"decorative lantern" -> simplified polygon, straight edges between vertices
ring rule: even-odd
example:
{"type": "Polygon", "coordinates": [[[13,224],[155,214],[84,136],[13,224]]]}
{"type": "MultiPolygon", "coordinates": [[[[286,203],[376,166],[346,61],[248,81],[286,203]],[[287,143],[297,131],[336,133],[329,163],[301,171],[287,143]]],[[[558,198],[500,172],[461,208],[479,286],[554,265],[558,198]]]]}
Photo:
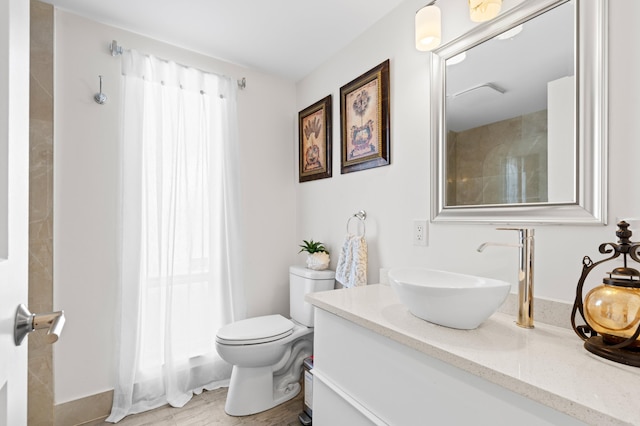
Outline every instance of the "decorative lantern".
{"type": "Polygon", "coordinates": [[[632,234],[626,221],[620,221],[616,233],[619,239],[618,243],[604,243],[599,246],[600,253],[605,254],[613,253],[609,257],[594,263],[588,256],[584,256],[582,274],[578,283],[571,319],[573,329],[584,341],[584,347],[590,352],[613,361],[633,366],[640,367],[640,272],[633,268],[628,267],[628,257],[640,264],[640,243],[633,243],[629,240],[632,234]],[[613,269],[603,281],[602,285],[596,287],[587,293],[583,303],[583,288],[586,277],[594,268],[602,263],[618,258],[622,254],[623,266],[613,269]],[[576,318],[578,311],[586,325],[576,325],[576,318]]]}

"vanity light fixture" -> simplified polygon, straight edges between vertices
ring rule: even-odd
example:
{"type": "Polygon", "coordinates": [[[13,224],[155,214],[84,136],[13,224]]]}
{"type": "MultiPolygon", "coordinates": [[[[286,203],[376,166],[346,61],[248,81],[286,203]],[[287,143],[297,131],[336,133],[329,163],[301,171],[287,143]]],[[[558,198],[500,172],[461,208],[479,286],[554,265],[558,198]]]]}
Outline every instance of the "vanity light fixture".
{"type": "Polygon", "coordinates": [[[474,22],[482,22],[490,20],[494,18],[499,14],[502,4],[502,0],[469,0],[470,19],[474,22]]]}
{"type": "MultiPolygon", "coordinates": [[[[430,51],[438,47],[441,42],[441,12],[439,7],[435,5],[436,0],[434,0],[416,12],[415,19],[415,39],[416,49],[423,52],[430,51]]],[[[482,22],[490,20],[496,17],[501,10],[502,0],[468,0],[471,20],[475,22],[482,22]]],[[[511,37],[515,36],[519,31],[514,28],[515,32],[511,37]]]]}
{"type": "Polygon", "coordinates": [[[434,1],[417,11],[415,18],[415,37],[416,49],[420,51],[431,51],[440,45],[441,39],[441,10],[435,5],[435,1],[434,1]]]}

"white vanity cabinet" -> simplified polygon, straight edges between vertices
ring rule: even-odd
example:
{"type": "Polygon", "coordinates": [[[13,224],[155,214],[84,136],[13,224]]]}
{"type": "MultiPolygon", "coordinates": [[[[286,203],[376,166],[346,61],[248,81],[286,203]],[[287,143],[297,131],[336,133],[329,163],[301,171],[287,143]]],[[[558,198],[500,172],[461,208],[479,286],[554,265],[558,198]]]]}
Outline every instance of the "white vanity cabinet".
{"type": "Polygon", "coordinates": [[[315,308],[313,422],[315,426],[351,425],[484,425],[584,425],[580,421],[437,359],[430,357],[381,335],[324,310],[315,308]]]}
{"type": "Polygon", "coordinates": [[[412,315],[388,285],[368,285],[360,287],[309,294],[305,299],[315,307],[313,409],[314,426],[398,425],[580,425],[640,425],[640,409],[634,402],[640,393],[640,369],[606,361],[586,351],[582,342],[572,330],[538,322],[533,330],[515,326],[515,317],[496,312],[475,330],[456,330],[431,324],[412,315]]]}

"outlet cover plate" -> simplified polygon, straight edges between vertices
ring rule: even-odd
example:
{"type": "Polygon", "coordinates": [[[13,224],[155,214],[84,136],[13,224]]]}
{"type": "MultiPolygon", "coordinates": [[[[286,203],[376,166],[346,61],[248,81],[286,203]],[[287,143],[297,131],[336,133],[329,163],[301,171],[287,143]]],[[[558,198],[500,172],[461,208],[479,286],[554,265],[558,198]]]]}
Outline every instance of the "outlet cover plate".
{"type": "Polygon", "coordinates": [[[414,220],[413,229],[413,244],[417,246],[428,246],[427,239],[428,235],[427,220],[414,220]]]}

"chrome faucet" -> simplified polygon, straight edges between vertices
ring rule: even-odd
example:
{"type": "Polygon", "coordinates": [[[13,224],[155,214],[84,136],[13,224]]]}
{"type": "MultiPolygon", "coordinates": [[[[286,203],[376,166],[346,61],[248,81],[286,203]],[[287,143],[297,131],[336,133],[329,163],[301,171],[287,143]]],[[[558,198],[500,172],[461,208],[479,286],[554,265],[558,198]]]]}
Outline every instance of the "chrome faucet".
{"type": "Polygon", "coordinates": [[[488,246],[498,246],[515,247],[519,248],[518,287],[518,314],[516,322],[517,325],[524,328],[534,328],[533,293],[534,263],[534,229],[522,228],[497,228],[497,230],[514,230],[519,232],[519,244],[515,244],[488,242],[481,244],[476,251],[481,252],[488,246]]]}

